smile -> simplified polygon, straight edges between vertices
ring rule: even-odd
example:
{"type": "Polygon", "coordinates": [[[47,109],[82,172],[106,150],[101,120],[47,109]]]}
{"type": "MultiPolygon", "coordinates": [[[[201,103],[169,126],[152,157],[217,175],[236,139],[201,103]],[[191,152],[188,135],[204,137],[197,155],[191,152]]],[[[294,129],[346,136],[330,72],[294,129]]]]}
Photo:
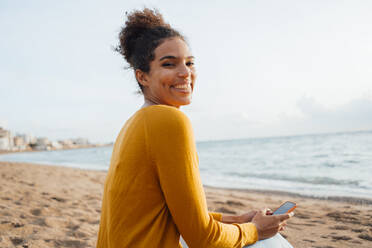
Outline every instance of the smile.
{"type": "Polygon", "coordinates": [[[186,89],[191,88],[191,84],[181,84],[173,86],[174,88],[179,89],[186,89]]]}
{"type": "Polygon", "coordinates": [[[172,88],[178,92],[185,93],[190,93],[192,90],[191,83],[186,83],[182,84],[172,85],[171,88],[172,88]]]}

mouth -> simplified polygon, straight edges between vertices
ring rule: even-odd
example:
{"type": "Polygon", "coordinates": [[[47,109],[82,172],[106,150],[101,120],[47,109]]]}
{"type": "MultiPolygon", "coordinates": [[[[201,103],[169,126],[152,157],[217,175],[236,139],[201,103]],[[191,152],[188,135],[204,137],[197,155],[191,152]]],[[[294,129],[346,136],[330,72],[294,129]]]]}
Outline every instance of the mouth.
{"type": "Polygon", "coordinates": [[[177,84],[171,86],[171,88],[177,91],[177,92],[186,93],[191,93],[192,91],[192,83],[190,82],[187,83],[177,84]]]}

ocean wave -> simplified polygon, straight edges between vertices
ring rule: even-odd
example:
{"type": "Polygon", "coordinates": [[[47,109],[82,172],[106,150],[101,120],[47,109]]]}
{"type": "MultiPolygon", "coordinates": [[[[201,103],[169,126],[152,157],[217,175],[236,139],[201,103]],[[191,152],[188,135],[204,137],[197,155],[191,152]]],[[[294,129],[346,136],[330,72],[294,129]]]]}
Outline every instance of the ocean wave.
{"type": "Polygon", "coordinates": [[[314,155],[313,158],[326,158],[330,156],[327,154],[316,154],[318,155],[314,155]]]}
{"type": "Polygon", "coordinates": [[[359,181],[355,180],[333,179],[335,178],[327,177],[299,177],[283,175],[273,174],[266,174],[244,173],[240,173],[233,172],[229,173],[226,173],[231,176],[244,177],[244,178],[248,177],[255,178],[273,180],[277,180],[293,182],[298,182],[310,184],[325,185],[344,185],[355,186],[359,187],[359,181]]]}
{"type": "Polygon", "coordinates": [[[344,163],[348,163],[355,164],[359,163],[359,161],[353,160],[344,160],[344,163]]]}

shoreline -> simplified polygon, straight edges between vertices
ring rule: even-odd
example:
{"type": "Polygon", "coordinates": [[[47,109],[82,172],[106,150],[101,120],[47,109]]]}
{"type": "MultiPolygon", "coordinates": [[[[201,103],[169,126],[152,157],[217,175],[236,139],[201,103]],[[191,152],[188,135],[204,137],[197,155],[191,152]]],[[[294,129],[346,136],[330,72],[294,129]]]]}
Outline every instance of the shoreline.
{"type": "MultiPolygon", "coordinates": [[[[362,197],[342,196],[324,196],[308,195],[300,193],[286,191],[280,190],[258,189],[240,188],[227,188],[203,184],[203,187],[213,189],[220,190],[233,191],[237,191],[245,193],[251,193],[269,195],[275,195],[286,196],[296,198],[302,198],[318,200],[327,201],[341,202],[346,203],[357,205],[372,205],[372,191],[371,194],[371,198],[362,197]]],[[[45,166],[54,167],[75,169],[79,170],[96,172],[100,172],[107,173],[107,170],[97,170],[93,169],[77,168],[69,166],[54,164],[25,162],[0,161],[0,167],[2,163],[25,164],[45,166]]],[[[90,149],[95,147],[82,147],[80,148],[64,149],[62,150],[85,149],[90,149]]],[[[0,152],[0,156],[2,155],[0,152]]]]}
{"type": "Polygon", "coordinates": [[[206,185],[202,185],[206,188],[214,189],[219,190],[234,191],[238,191],[246,193],[254,193],[267,195],[271,195],[286,196],[294,198],[302,198],[318,200],[326,201],[330,201],[346,203],[357,205],[372,205],[372,197],[370,198],[357,197],[343,196],[314,196],[291,192],[278,190],[257,189],[253,189],[231,188],[226,188],[206,185]]]}
{"type": "MultiPolygon", "coordinates": [[[[60,166],[9,162],[0,162],[0,247],[84,247],[95,247],[99,226],[103,186],[107,171],[97,171],[60,166]]],[[[267,207],[274,209],[287,200],[296,202],[297,206],[294,217],[287,221],[287,227],[280,233],[295,247],[313,247],[342,248],[351,247],[368,248],[372,246],[372,204],[365,204],[365,202],[345,199],[318,199],[288,192],[259,190],[232,189],[204,186],[208,210],[230,215],[239,215],[254,209],[262,209],[267,207]]]]}
{"type": "Polygon", "coordinates": [[[88,149],[92,148],[103,147],[112,146],[112,144],[106,144],[100,145],[93,144],[89,145],[84,145],[76,147],[68,147],[59,149],[41,150],[34,150],[30,149],[24,150],[11,151],[5,150],[0,150],[0,156],[3,155],[7,154],[20,153],[26,153],[41,152],[60,151],[68,150],[83,149],[88,149]]]}

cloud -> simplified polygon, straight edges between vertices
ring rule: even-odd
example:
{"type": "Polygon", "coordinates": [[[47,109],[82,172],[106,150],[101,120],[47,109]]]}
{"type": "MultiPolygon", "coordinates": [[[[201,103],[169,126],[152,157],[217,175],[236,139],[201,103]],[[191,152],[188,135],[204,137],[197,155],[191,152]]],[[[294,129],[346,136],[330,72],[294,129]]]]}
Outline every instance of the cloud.
{"type": "Polygon", "coordinates": [[[313,98],[304,96],[299,99],[296,104],[299,114],[293,115],[280,115],[278,119],[260,119],[245,112],[232,111],[228,112],[218,112],[206,109],[198,109],[198,111],[186,111],[193,124],[196,138],[198,141],[205,140],[240,139],[255,137],[288,136],[293,135],[340,132],[349,131],[372,130],[372,97],[364,97],[352,100],[346,104],[337,106],[333,108],[329,108],[318,102],[313,98]]]}
{"type": "Polygon", "coordinates": [[[254,136],[253,130],[254,130],[262,124],[260,120],[256,120],[251,117],[245,112],[219,112],[204,110],[202,111],[186,111],[193,124],[196,140],[200,141],[203,140],[215,140],[236,139],[249,137],[254,136]]]}
{"type": "Polygon", "coordinates": [[[284,123],[295,129],[299,132],[311,133],[318,132],[328,132],[351,131],[372,129],[372,98],[367,96],[351,100],[350,102],[332,108],[328,108],[317,102],[312,97],[302,97],[297,102],[297,107],[304,116],[300,118],[287,118],[284,123]]]}
{"type": "Polygon", "coordinates": [[[328,109],[315,101],[313,98],[303,97],[297,102],[297,106],[301,111],[304,115],[313,120],[322,119],[329,121],[352,121],[356,123],[367,123],[372,124],[372,98],[368,97],[358,98],[360,99],[354,99],[348,103],[331,109],[328,109]]]}

